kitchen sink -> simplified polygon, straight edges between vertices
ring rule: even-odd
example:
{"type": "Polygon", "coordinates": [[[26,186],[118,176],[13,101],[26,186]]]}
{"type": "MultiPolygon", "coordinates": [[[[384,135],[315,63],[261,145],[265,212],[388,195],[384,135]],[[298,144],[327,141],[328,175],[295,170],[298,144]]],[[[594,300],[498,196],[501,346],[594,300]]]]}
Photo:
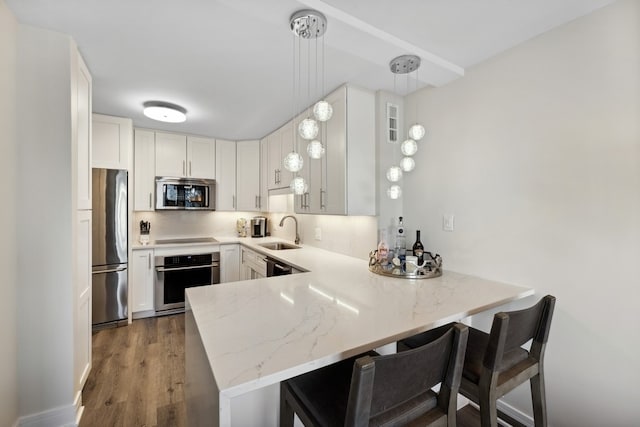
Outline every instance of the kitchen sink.
{"type": "Polygon", "coordinates": [[[274,242],[272,243],[265,243],[259,244],[259,246],[272,250],[281,250],[294,249],[298,249],[301,247],[299,246],[287,243],[279,242],[274,242]]]}

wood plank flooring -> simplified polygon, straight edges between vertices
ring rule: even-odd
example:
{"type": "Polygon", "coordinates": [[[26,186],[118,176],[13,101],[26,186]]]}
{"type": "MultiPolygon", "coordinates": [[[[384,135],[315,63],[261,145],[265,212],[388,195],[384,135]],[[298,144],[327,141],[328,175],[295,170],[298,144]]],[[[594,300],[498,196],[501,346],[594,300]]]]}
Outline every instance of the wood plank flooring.
{"type": "Polygon", "coordinates": [[[131,427],[180,427],[185,425],[184,383],[185,371],[184,344],[184,314],[135,320],[132,324],[124,327],[101,330],[93,335],[93,366],[83,392],[83,403],[85,408],[80,427],[122,426],[131,427]]]}
{"type": "MultiPolygon", "coordinates": [[[[101,330],[93,335],[93,366],[83,392],[84,413],[79,427],[185,427],[184,380],[185,374],[184,339],[184,314],[135,320],[132,324],[124,327],[101,330]]],[[[458,411],[457,426],[462,427],[476,427],[480,425],[479,411],[468,405],[458,411]]]]}

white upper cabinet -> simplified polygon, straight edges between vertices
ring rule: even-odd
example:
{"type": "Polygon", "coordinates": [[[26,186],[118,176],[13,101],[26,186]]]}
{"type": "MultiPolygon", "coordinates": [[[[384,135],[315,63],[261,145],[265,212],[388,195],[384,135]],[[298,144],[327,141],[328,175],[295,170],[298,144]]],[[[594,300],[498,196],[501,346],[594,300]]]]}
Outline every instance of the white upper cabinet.
{"type": "Polygon", "coordinates": [[[187,177],[199,178],[215,179],[215,139],[207,138],[188,136],[187,139],[187,154],[186,161],[187,177]]]}
{"type": "Polygon", "coordinates": [[[91,171],[92,167],[91,156],[91,141],[92,133],[91,129],[92,107],[92,78],[86,65],[79,53],[77,57],[76,91],[76,104],[77,112],[75,125],[77,132],[77,139],[76,152],[77,158],[76,179],[77,209],[86,210],[92,210],[92,198],[91,171]]]}
{"type": "Polygon", "coordinates": [[[134,211],[154,211],[155,172],[155,132],[149,130],[139,129],[135,129],[134,136],[134,211]]]}
{"type": "Polygon", "coordinates": [[[215,139],[195,137],[169,133],[156,132],[155,141],[156,170],[155,172],[157,176],[200,178],[213,179],[215,176],[215,139]]]}
{"type": "Polygon", "coordinates": [[[218,139],[216,142],[216,153],[215,157],[216,167],[216,205],[215,209],[218,211],[234,211],[236,208],[236,141],[231,141],[218,139]]]}
{"type": "Polygon", "coordinates": [[[187,154],[186,145],[187,137],[184,135],[156,132],[155,140],[155,165],[156,176],[179,177],[187,177],[186,152],[187,154]]]}
{"type": "Polygon", "coordinates": [[[130,154],[132,149],[133,127],[131,119],[110,116],[99,114],[93,114],[92,127],[92,165],[94,168],[123,169],[128,170],[129,166],[130,154]]]}
{"type": "Polygon", "coordinates": [[[293,174],[285,169],[283,165],[283,159],[293,148],[293,129],[291,123],[280,128],[265,138],[268,153],[265,157],[267,161],[266,166],[267,185],[268,189],[276,189],[288,187],[293,176],[293,174]]]}
{"type": "Polygon", "coordinates": [[[372,92],[350,86],[343,86],[325,98],[333,106],[333,114],[331,119],[321,126],[319,138],[325,146],[325,155],[320,159],[310,159],[306,153],[306,144],[302,143],[299,149],[305,161],[305,165],[301,175],[308,180],[308,192],[295,198],[295,211],[301,213],[347,215],[376,215],[375,172],[375,97],[372,92]]]}
{"type": "Polygon", "coordinates": [[[236,210],[241,211],[261,211],[260,166],[260,141],[256,140],[249,140],[247,141],[238,141],[236,144],[236,157],[237,161],[236,182],[237,195],[236,210]]]}

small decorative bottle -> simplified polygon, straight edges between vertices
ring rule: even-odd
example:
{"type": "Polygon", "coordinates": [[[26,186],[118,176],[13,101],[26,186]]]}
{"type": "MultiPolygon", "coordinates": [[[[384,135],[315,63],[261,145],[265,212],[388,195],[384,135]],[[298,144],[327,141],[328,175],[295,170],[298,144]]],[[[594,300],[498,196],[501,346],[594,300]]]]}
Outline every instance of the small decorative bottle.
{"type": "Polygon", "coordinates": [[[377,249],[377,260],[379,264],[384,266],[388,264],[389,251],[389,247],[386,240],[387,230],[383,228],[380,232],[379,241],[377,249]]]}
{"type": "Polygon", "coordinates": [[[403,260],[406,254],[406,239],[405,232],[403,224],[403,217],[399,217],[398,224],[396,229],[395,246],[396,256],[403,260]]]}
{"type": "Polygon", "coordinates": [[[420,240],[420,230],[416,230],[416,240],[414,244],[413,245],[413,255],[417,257],[417,263],[419,266],[423,264],[424,258],[424,247],[421,241],[420,240]]]}

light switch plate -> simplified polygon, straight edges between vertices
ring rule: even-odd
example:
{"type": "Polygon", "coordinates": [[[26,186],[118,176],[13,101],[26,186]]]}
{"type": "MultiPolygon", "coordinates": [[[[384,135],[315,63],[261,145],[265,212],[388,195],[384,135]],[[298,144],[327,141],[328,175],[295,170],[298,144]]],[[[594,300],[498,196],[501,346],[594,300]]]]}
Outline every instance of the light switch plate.
{"type": "Polygon", "coordinates": [[[444,231],[450,231],[450,232],[454,231],[454,215],[452,214],[443,214],[443,222],[442,227],[444,231]]]}
{"type": "Polygon", "coordinates": [[[315,240],[321,241],[322,239],[322,235],[321,228],[319,227],[315,227],[315,232],[314,234],[315,240]]]}

